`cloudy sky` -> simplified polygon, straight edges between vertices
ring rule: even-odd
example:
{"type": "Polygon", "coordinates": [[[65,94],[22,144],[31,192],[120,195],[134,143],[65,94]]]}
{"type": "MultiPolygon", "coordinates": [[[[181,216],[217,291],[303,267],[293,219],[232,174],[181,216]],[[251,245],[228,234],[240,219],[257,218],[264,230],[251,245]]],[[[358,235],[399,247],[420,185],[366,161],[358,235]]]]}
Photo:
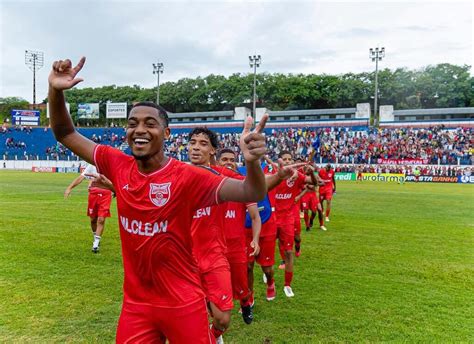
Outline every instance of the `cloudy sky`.
{"type": "Polygon", "coordinates": [[[375,68],[368,55],[370,47],[382,46],[386,47],[386,57],[381,63],[381,68],[417,68],[436,63],[473,64],[473,5],[471,1],[405,1],[391,2],[377,1],[367,2],[345,1],[256,1],[252,2],[232,1],[102,1],[44,1],[0,0],[0,97],[19,96],[32,102],[32,73],[25,65],[25,49],[44,51],[45,66],[37,73],[37,102],[45,99],[47,90],[47,78],[52,62],[57,59],[70,58],[75,62],[82,54],[88,58],[81,75],[85,80],[79,87],[92,87],[106,85],[140,85],[148,88],[157,84],[152,71],[152,63],[159,61],[166,65],[161,81],[175,81],[181,78],[216,74],[249,73],[248,54],[262,54],[263,63],[258,72],[303,73],[337,73],[370,71],[375,68]]]}

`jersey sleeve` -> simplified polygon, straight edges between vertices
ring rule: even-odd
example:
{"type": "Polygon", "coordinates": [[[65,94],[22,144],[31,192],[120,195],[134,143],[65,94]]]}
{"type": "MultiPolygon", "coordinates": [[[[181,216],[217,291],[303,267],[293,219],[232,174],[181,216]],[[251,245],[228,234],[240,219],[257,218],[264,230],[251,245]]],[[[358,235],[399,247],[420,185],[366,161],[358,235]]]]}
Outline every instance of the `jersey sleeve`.
{"type": "Polygon", "coordinates": [[[220,201],[218,193],[224,182],[227,178],[217,172],[210,171],[210,170],[189,165],[187,164],[185,180],[187,182],[188,194],[188,200],[191,204],[193,209],[197,209],[218,204],[220,201]]]}
{"type": "Polygon", "coordinates": [[[120,163],[126,155],[121,151],[110,146],[102,145],[97,145],[94,151],[94,162],[97,169],[97,172],[103,174],[113,182],[117,170],[120,163]]]}

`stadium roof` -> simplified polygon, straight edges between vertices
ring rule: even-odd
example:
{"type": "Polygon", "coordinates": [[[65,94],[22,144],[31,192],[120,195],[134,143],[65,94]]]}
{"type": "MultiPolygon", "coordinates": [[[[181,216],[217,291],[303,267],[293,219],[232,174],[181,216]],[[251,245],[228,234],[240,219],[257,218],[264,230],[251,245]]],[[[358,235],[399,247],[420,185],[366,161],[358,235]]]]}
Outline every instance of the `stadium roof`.
{"type": "Polygon", "coordinates": [[[461,108],[444,108],[422,109],[399,110],[393,110],[394,116],[406,116],[413,115],[411,116],[420,115],[434,115],[457,114],[474,114],[474,107],[465,107],[461,108]]]}
{"type": "Polygon", "coordinates": [[[320,109],[298,110],[275,111],[268,111],[270,117],[275,116],[294,116],[315,115],[348,114],[352,114],[356,112],[356,108],[340,108],[338,109],[320,109]]]}
{"type": "Polygon", "coordinates": [[[176,113],[169,113],[169,117],[172,118],[183,118],[204,117],[227,117],[235,115],[233,110],[228,110],[230,111],[220,111],[200,112],[196,112],[176,113]]]}

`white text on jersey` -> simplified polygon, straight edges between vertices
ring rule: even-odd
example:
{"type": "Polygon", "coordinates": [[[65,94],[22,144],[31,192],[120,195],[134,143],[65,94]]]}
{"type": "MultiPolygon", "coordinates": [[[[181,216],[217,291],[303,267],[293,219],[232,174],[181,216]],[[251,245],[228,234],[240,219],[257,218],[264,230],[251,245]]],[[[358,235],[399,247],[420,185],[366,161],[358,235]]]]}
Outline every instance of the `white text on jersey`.
{"type": "Polygon", "coordinates": [[[211,212],[211,207],[205,207],[207,208],[198,209],[193,217],[194,218],[200,218],[204,216],[210,216],[211,212]]]}
{"type": "Polygon", "coordinates": [[[121,223],[124,230],[130,233],[145,236],[154,236],[155,234],[168,232],[167,231],[168,220],[164,221],[151,223],[144,223],[141,221],[133,219],[131,220],[123,216],[120,216],[121,223]]]}

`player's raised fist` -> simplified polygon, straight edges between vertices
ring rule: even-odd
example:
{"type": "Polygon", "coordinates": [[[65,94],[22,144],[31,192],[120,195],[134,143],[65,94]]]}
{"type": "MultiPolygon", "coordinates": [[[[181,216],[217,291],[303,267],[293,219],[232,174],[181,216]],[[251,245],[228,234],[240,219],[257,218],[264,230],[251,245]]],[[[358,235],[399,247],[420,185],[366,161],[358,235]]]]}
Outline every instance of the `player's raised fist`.
{"type": "Polygon", "coordinates": [[[253,124],[253,120],[250,116],[246,119],[240,140],[240,147],[246,161],[254,161],[258,160],[265,155],[266,151],[265,137],[263,133],[266,123],[268,119],[268,114],[265,114],[252,132],[251,129],[253,124]]]}
{"type": "Polygon", "coordinates": [[[86,58],[82,57],[76,66],[73,68],[70,59],[55,61],[52,66],[52,69],[48,78],[49,86],[57,90],[64,90],[69,89],[73,87],[83,80],[82,78],[76,78],[76,76],[81,69],[84,65],[86,58]]]}

